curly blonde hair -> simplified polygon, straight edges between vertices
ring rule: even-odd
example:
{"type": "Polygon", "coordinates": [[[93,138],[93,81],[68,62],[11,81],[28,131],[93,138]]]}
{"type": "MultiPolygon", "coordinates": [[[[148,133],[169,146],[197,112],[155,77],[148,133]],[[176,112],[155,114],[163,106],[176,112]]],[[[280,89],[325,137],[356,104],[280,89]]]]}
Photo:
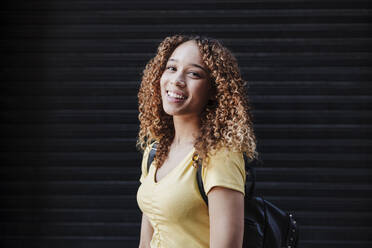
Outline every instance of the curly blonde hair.
{"type": "Polygon", "coordinates": [[[196,140],[194,146],[199,158],[209,160],[209,156],[220,148],[225,147],[233,151],[245,153],[248,159],[252,160],[258,158],[258,153],[256,149],[256,138],[254,134],[250,110],[251,110],[245,89],[247,82],[242,79],[237,61],[233,54],[216,39],[194,35],[184,35],[178,34],[164,39],[158,47],[156,56],[150,59],[144,70],[138,95],[140,128],[137,141],[137,148],[143,152],[154,140],[158,142],[156,154],[154,162],[156,167],[160,168],[168,155],[169,149],[175,135],[173,117],[167,114],[163,110],[160,87],[160,79],[169,58],[177,46],[187,41],[192,40],[196,41],[203,61],[209,70],[212,88],[215,93],[215,100],[210,100],[201,114],[201,124],[200,135],[196,140]]]}

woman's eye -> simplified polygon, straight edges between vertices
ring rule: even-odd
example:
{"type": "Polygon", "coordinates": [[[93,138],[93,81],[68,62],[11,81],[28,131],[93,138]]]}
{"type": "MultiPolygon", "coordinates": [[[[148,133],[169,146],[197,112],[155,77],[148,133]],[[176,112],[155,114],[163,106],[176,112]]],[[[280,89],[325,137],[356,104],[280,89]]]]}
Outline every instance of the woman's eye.
{"type": "MultiPolygon", "coordinates": [[[[166,68],[167,70],[176,71],[176,67],[174,66],[167,66],[166,68]]],[[[192,76],[200,77],[200,75],[198,73],[194,72],[189,72],[193,75],[192,76]]]]}
{"type": "Polygon", "coordinates": [[[195,76],[200,77],[200,75],[199,74],[194,72],[189,72],[195,76]]]}

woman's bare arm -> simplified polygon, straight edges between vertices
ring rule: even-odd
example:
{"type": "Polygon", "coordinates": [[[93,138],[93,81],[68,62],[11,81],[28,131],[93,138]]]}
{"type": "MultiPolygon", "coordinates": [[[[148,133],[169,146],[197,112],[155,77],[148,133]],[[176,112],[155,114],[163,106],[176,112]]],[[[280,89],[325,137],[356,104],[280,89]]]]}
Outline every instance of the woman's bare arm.
{"type": "Polygon", "coordinates": [[[150,222],[146,216],[147,215],[142,214],[141,231],[140,235],[140,239],[139,248],[150,248],[150,243],[152,238],[153,232],[154,231],[150,222]]]}
{"type": "Polygon", "coordinates": [[[241,192],[223,187],[216,186],[212,188],[208,194],[209,213],[210,223],[210,248],[242,248],[244,229],[244,196],[241,192]]]}

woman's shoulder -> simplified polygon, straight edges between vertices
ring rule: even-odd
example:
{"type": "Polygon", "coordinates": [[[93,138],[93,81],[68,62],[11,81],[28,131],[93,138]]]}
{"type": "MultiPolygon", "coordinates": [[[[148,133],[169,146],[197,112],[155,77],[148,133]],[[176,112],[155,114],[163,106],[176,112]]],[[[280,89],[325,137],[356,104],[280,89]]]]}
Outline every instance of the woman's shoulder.
{"type": "Polygon", "coordinates": [[[204,188],[206,193],[214,186],[221,186],[240,191],[244,194],[245,172],[245,167],[243,153],[232,149],[227,147],[221,147],[216,150],[216,152],[210,156],[208,162],[204,168],[202,168],[202,174],[203,180],[205,184],[204,188]]]}
{"type": "Polygon", "coordinates": [[[206,160],[205,168],[207,169],[211,169],[214,167],[219,167],[224,170],[225,169],[227,170],[232,167],[238,167],[244,169],[244,159],[243,152],[234,150],[234,149],[224,146],[222,146],[213,151],[212,151],[208,154],[208,158],[206,160]]]}
{"type": "Polygon", "coordinates": [[[243,153],[241,151],[237,151],[237,150],[226,146],[222,146],[208,153],[208,157],[211,159],[216,160],[223,160],[234,159],[238,158],[243,157],[243,153]]]}

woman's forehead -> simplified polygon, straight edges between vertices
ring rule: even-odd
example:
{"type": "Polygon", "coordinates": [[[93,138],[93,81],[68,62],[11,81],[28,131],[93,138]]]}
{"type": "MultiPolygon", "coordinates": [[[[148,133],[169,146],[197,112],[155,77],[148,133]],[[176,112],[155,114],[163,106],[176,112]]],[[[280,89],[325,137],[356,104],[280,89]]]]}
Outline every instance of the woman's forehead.
{"type": "Polygon", "coordinates": [[[181,61],[179,60],[185,61],[202,62],[202,58],[198,47],[195,41],[188,41],[181,44],[175,49],[170,57],[171,58],[175,59],[181,61]]]}
{"type": "Polygon", "coordinates": [[[199,48],[195,41],[191,40],[183,43],[178,46],[173,52],[168,61],[169,62],[182,63],[180,64],[190,65],[201,68],[202,69],[206,72],[207,72],[207,70],[202,59],[202,57],[200,53],[199,48]]]}

